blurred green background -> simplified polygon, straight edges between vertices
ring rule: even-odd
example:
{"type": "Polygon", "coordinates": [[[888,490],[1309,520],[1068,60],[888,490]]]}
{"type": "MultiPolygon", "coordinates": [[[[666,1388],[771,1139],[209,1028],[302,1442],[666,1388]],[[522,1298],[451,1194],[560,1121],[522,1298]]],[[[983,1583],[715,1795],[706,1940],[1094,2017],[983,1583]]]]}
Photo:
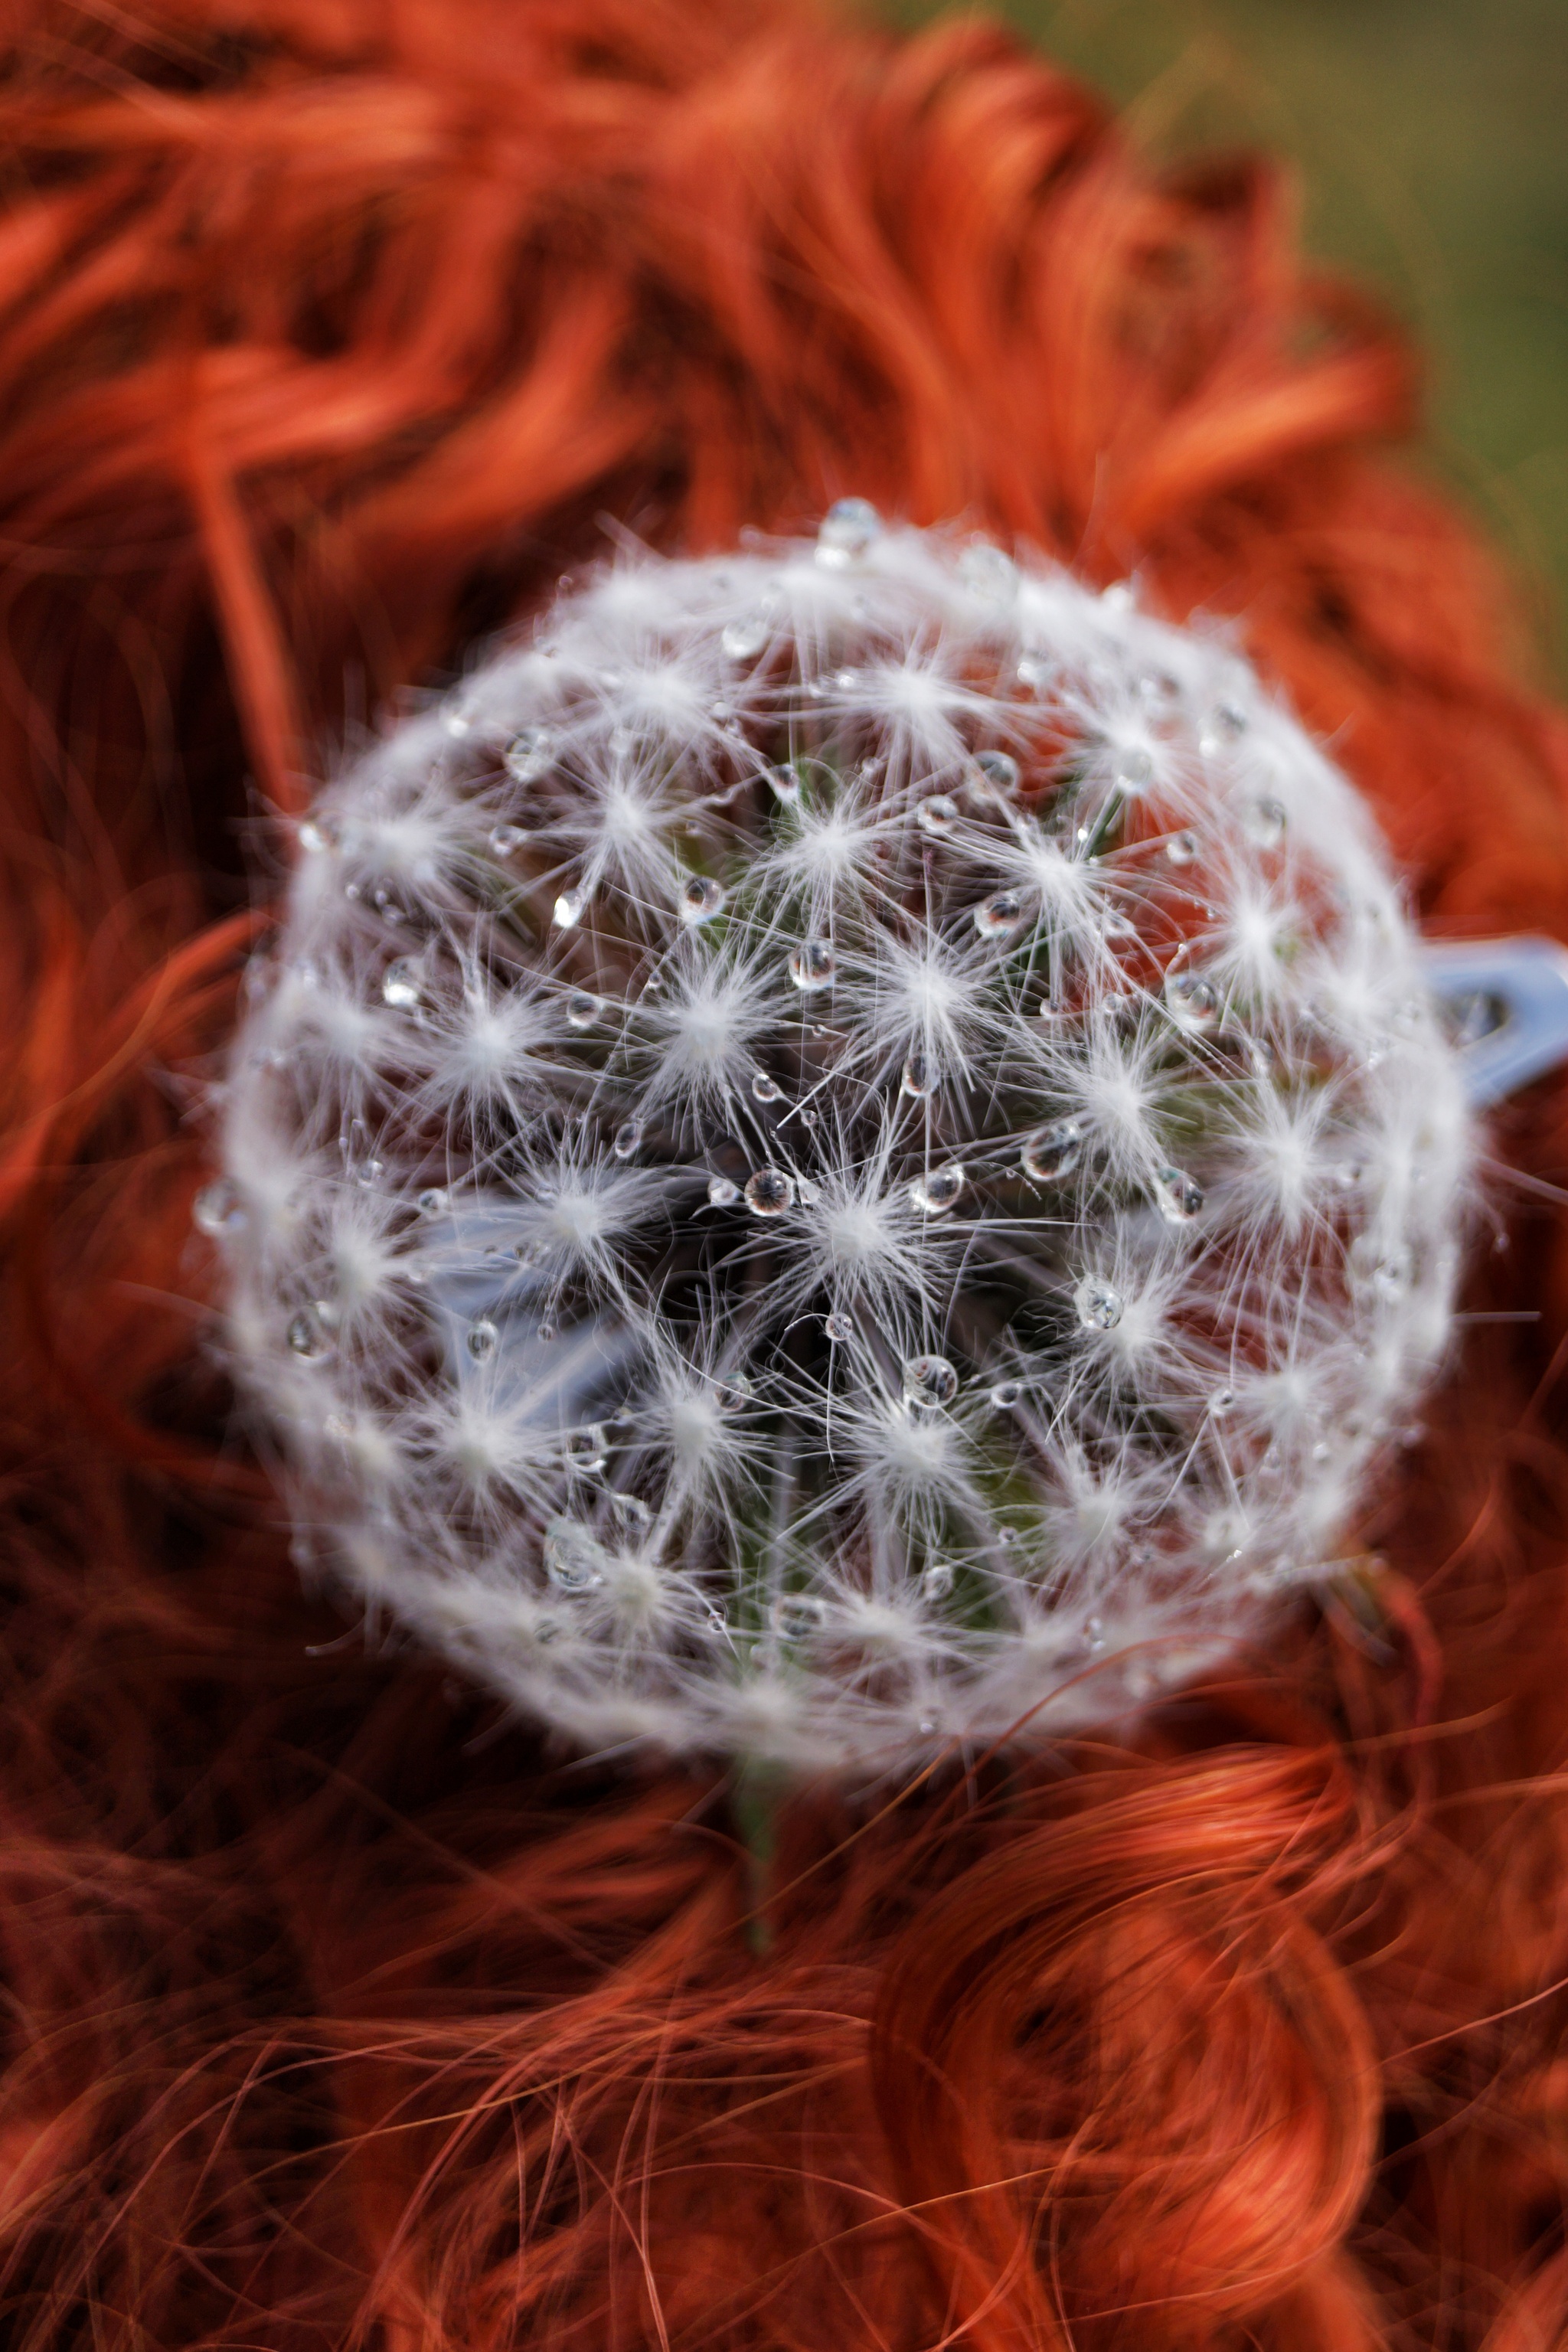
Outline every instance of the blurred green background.
{"type": "MultiPolygon", "coordinates": [[[[1568,682],[1568,0],[992,0],[985,13],[1010,19],[1039,47],[1130,108],[1140,142],[1157,157],[1246,142],[1293,159],[1299,171],[1310,250],[1371,284],[1405,321],[1427,357],[1431,459],[1509,551],[1532,600],[1550,665],[1568,682]]],[[[883,12],[910,26],[947,11],[922,0],[883,0],[883,12]]]]}

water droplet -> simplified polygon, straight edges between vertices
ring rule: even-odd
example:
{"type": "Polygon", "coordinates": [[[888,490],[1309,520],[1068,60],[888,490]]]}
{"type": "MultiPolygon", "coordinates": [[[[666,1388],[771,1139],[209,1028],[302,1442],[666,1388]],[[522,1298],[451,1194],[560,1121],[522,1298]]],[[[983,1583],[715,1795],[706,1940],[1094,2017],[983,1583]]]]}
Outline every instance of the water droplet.
{"type": "Polygon", "coordinates": [[[826,1338],[835,1344],[846,1344],[854,1338],[854,1324],[847,1316],[836,1312],[829,1314],[825,1319],[824,1328],[826,1338]]]}
{"type": "Polygon", "coordinates": [[[586,1030],[599,1021],[605,1012],[605,1000],[592,992],[580,989],[570,992],[566,1003],[566,1016],[569,1026],[577,1031],[586,1030]]]}
{"type": "Polygon", "coordinates": [[[538,1325],[537,1339],[542,1344],[552,1344],[557,1337],[557,1328],[552,1321],[544,1320],[538,1325]]]}
{"type": "Polygon", "coordinates": [[[949,1360],[937,1355],[922,1354],[906,1360],[902,1368],[903,1400],[910,1407],[936,1409],[951,1403],[959,1391],[958,1374],[949,1360]]]}
{"type": "Polygon", "coordinates": [[[746,1409],[752,1401],[753,1392],[752,1381],[744,1373],[735,1372],[718,1379],[714,1384],[714,1397],[721,1412],[737,1413],[746,1409]]]}
{"type": "Polygon", "coordinates": [[[938,1082],[936,1071],[931,1060],[924,1053],[916,1051],[906,1058],[900,1076],[900,1093],[911,1098],[925,1098],[935,1091],[938,1082]]]}
{"type": "Polygon", "coordinates": [[[928,835],[942,835],[950,832],[958,821],[960,814],[956,802],[947,794],[934,794],[921,802],[916,811],[916,824],[928,835]]]}
{"type": "Polygon", "coordinates": [[[816,551],[816,562],[826,569],[848,570],[865,557],[881,531],[881,519],[876,508],[864,499],[848,496],[834,502],[819,525],[816,551]]]}
{"type": "Polygon", "coordinates": [[[500,1335],[496,1323],[481,1316],[470,1322],[465,1334],[465,1347],[469,1359],[477,1363],[486,1362],[494,1355],[500,1343],[500,1335]]]}
{"type": "Polygon", "coordinates": [[[760,612],[739,616],[727,624],[721,633],[721,645],[724,658],[738,665],[752,663],[762,654],[768,643],[772,625],[767,615],[760,612]]]}
{"type": "Polygon", "coordinates": [[[791,1178],[782,1171],[765,1167],[752,1174],[744,1188],[744,1198],[751,1213],[761,1218],[773,1218],[784,1214],[795,1203],[795,1186],[791,1178]]]}
{"type": "Polygon", "coordinates": [[[789,1642],[803,1641],[822,1629],[826,1618],[826,1603],[819,1597],[808,1594],[792,1593],[779,1596],[773,1604],[771,1614],[773,1628],[781,1639],[789,1642]]]}
{"type": "Polygon", "coordinates": [[[451,709],[443,714],[443,727],[447,735],[455,740],[464,740],[471,732],[471,720],[460,709],[451,709]]]}
{"type": "Polygon", "coordinates": [[[493,828],[489,836],[489,846],[492,855],[500,860],[509,857],[527,841],[528,835],[524,829],[511,824],[500,824],[493,828]]]}
{"type": "Polygon", "coordinates": [[[605,1466],[608,1452],[605,1432],[602,1425],[594,1423],[569,1433],[566,1444],[566,1456],[569,1467],[581,1475],[597,1475],[605,1466]]]}
{"type": "Polygon", "coordinates": [[[1031,1181],[1039,1183],[1054,1183],[1066,1178],[1078,1164],[1084,1145],[1083,1130],[1075,1120],[1064,1119],[1047,1124],[1026,1139],[1020,1153],[1021,1165],[1031,1181]]]}
{"type": "Polygon", "coordinates": [[[448,1205],[448,1194],[443,1187],[434,1186],[421,1191],[416,1199],[417,1212],[426,1219],[436,1219],[445,1214],[448,1205]]]}
{"type": "Polygon", "coordinates": [[[617,1494],[612,1497],[611,1507],[613,1515],[619,1525],[636,1535],[645,1534],[653,1525],[653,1513],[647,1502],[632,1495],[617,1494]]]}
{"type": "Polygon", "coordinates": [[[1016,759],[1007,752],[995,750],[985,750],[976,753],[973,764],[978,772],[995,791],[1005,795],[1011,795],[1017,791],[1021,777],[1020,766],[1016,759]]]}
{"type": "Polygon", "coordinates": [[[552,911],[554,925],[563,929],[572,929],[578,923],[588,901],[589,893],[585,888],[578,887],[561,893],[555,899],[552,911]]]}
{"type": "Polygon", "coordinates": [[[1015,891],[1004,890],[994,894],[973,909],[973,919],[975,929],[984,938],[996,938],[1015,929],[1022,918],[1023,908],[1021,897],[1015,891]]]}
{"type": "Polygon", "coordinates": [[[330,1344],[314,1310],[300,1310],[293,1316],[287,1328],[287,1344],[296,1357],[307,1361],[319,1360],[329,1352],[330,1344]]]}
{"type": "Polygon", "coordinates": [[[298,838],[300,848],[308,854],[318,855],[337,848],[340,839],[340,830],[336,820],[324,814],[319,813],[302,821],[298,830],[298,838]]]}
{"type": "Polygon", "coordinates": [[[708,1181],[707,1196],[710,1205],[722,1208],[734,1205],[741,1198],[741,1188],[730,1179],[721,1175],[714,1175],[708,1181]]]}
{"type": "Polygon", "coordinates": [[[1113,1328],[1121,1322],[1124,1309],[1122,1296],[1104,1277],[1089,1273],[1081,1278],[1074,1291],[1074,1304],[1080,1325],[1087,1330],[1105,1332],[1113,1328]]]}
{"type": "Polygon", "coordinates": [[[958,575],[967,588],[989,604],[1005,604],[1012,603],[1016,596],[1020,578],[1015,562],[1000,548],[987,541],[974,540],[963,551],[957,564],[958,575]]]}
{"type": "Polygon", "coordinates": [[[574,1595],[591,1591],[602,1584],[605,1561],[603,1549],[590,1530],[569,1519],[555,1519],[546,1530],[542,1557],[549,1580],[557,1590],[574,1595]]]}
{"type": "Polygon", "coordinates": [[[1215,1390],[1209,1401],[1209,1411],[1215,1417],[1222,1417],[1231,1410],[1236,1401],[1234,1390],[1227,1386],[1215,1390]]]}
{"type": "Polygon", "coordinates": [[[234,1236],[244,1230],[247,1221],[246,1212],[236,1186],[226,1178],[221,1177],[206,1184],[195,1194],[192,1206],[192,1221],[199,1231],[212,1238],[234,1236]]]}
{"type": "Polygon", "coordinates": [[[1210,719],[1210,731],[1217,740],[1235,742],[1246,731],[1247,725],[1247,714],[1234,702],[1225,701],[1215,706],[1210,719]]]}
{"type": "Polygon", "coordinates": [[[1049,656],[1032,650],[1023,655],[1016,664],[1016,675],[1019,684],[1032,693],[1040,694],[1048,689],[1058,674],[1056,663],[1049,656]]]}
{"type": "Polygon", "coordinates": [[[1249,840],[1257,846],[1268,849],[1278,847],[1283,840],[1287,830],[1287,812],[1279,800],[1271,796],[1261,796],[1249,803],[1243,814],[1243,827],[1249,840]]]}
{"type": "Polygon", "coordinates": [[[836,955],[830,941],[821,939],[810,939],[792,952],[788,960],[789,976],[795,988],[803,993],[812,993],[831,986],[836,972],[836,955]]]}
{"type": "Polygon", "coordinates": [[[993,1409],[999,1412],[1012,1412],[1021,1402],[1025,1393],[1022,1384],[1015,1380],[1005,1380],[993,1386],[989,1392],[988,1402],[993,1409]]]}
{"type": "Polygon", "coordinates": [[[514,782],[526,785],[541,781],[555,764],[559,748],[559,740],[553,730],[542,725],[531,725],[521,729],[507,748],[503,758],[506,771],[514,782]]]}
{"type": "Polygon", "coordinates": [[[952,1209],[962,1194],[965,1182],[965,1171],[961,1164],[952,1162],[923,1173],[910,1185],[910,1196],[915,1206],[926,1214],[938,1214],[952,1209]]]}
{"type": "Polygon", "coordinates": [[[1374,1235],[1363,1234],[1352,1245],[1350,1253],[1351,1270],[1356,1281],[1372,1297],[1387,1304],[1398,1303],[1408,1292],[1414,1271],[1414,1256],[1407,1244],[1398,1242],[1382,1246],[1374,1235]]]}
{"type": "Polygon", "coordinates": [[[768,782],[776,798],[786,805],[797,803],[802,796],[802,781],[797,772],[791,767],[780,765],[768,770],[768,782]]]}
{"type": "Polygon", "coordinates": [[[921,1580],[921,1590],[923,1597],[928,1602],[936,1603],[948,1598],[953,1591],[956,1572],[949,1562],[940,1561],[931,1564],[924,1571],[921,1580]]]}
{"type": "Polygon", "coordinates": [[[687,925],[696,925],[710,919],[721,910],[727,895],[722,885],[711,877],[693,874],[683,883],[679,895],[679,910],[680,920],[687,925]]]}
{"type": "Polygon", "coordinates": [[[1127,746],[1118,751],[1114,758],[1113,778],[1117,786],[1129,794],[1137,794],[1145,790],[1153,780],[1154,769],[1152,758],[1148,751],[1139,746],[1127,746]]]}
{"type": "Polygon", "coordinates": [[[1182,829],[1170,835],[1164,843],[1164,854],[1168,863],[1177,866],[1186,866],[1197,857],[1200,845],[1196,834],[1189,829],[1182,829]]]}
{"type": "Polygon", "coordinates": [[[417,968],[411,959],[398,958],[387,966],[382,983],[382,997],[388,1007],[400,1010],[413,1009],[420,1004],[422,992],[417,968]]]}
{"type": "Polygon", "coordinates": [[[1200,971],[1188,968],[1176,968],[1167,971],[1163,992],[1168,1013],[1180,1027],[1195,1036],[1212,1031],[1219,1016],[1220,1005],[1219,994],[1212,982],[1200,971]]]}
{"type": "Polygon", "coordinates": [[[1017,1531],[1011,1527],[1004,1526],[996,1529],[996,1540],[1003,1549],[1013,1549],[1018,1541],[1017,1531]]]}
{"type": "Polygon", "coordinates": [[[1186,1171],[1173,1167],[1165,1167],[1159,1171],[1155,1181],[1155,1199],[1162,1216],[1169,1225],[1180,1226],[1191,1223],[1202,1210],[1205,1197],[1202,1188],[1186,1171]]]}
{"type": "Polygon", "coordinates": [[[629,1160],[636,1152],[642,1139],[644,1129],[642,1118],[633,1117],[621,1124],[615,1132],[612,1141],[612,1150],[615,1156],[621,1160],[629,1160]]]}

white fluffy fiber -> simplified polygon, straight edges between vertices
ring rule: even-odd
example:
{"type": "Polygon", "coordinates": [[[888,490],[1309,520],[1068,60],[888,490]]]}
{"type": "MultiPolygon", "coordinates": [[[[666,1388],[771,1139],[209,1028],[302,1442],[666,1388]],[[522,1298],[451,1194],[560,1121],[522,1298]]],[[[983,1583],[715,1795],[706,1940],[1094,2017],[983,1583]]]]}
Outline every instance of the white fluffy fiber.
{"type": "Polygon", "coordinates": [[[274,1432],[304,1541],[381,1625],[400,1624],[586,1748],[640,1743],[876,1772],[946,1743],[1105,1722],[1226,1654],[1275,1595],[1332,1572],[1369,1485],[1446,1348],[1472,1146],[1456,1063],[1419,980],[1413,935],[1363,803],[1223,635],[1179,628],[983,541],[893,528],[846,500],[817,538],[696,562],[627,557],[363,757],[321,796],[223,1089],[223,1172],[196,1212],[227,1258],[233,1363],[274,1432]]]}

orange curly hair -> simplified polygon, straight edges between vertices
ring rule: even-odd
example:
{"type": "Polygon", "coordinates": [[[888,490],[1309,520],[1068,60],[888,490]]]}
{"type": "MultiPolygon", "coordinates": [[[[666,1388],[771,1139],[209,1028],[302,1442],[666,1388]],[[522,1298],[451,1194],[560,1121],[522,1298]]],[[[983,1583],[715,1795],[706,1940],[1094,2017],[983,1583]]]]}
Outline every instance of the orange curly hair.
{"type": "Polygon", "coordinates": [[[183,1114],[256,931],[243,856],[272,858],[310,770],[401,689],[430,684],[626,527],[671,550],[805,521],[845,490],[923,522],[963,516],[1110,579],[1135,568],[1166,611],[1226,613],[1373,801],[1434,929],[1568,929],[1568,731],[1517,679],[1525,650],[1489,561],[1388,451],[1415,412],[1409,357],[1365,304],[1302,273],[1279,174],[1251,162],[1153,178],[1091,97],[981,22],[901,41],[762,0],[23,0],[5,37],[0,294],[5,996],[0,1509],[10,1601],[0,1759],[5,2074],[0,2098],[0,2294],[16,2345],[574,2352],[927,2352],[1547,2350],[1568,2325],[1565,1833],[1568,1470],[1557,1435],[1568,1328],[1568,1093],[1540,1087],[1500,1127],[1499,1248],[1473,1275],[1465,1358],[1375,1528],[1384,1552],[1224,1682],[1165,1707],[1131,1746],[983,1759],[870,1804],[808,1788],[784,1807],[763,1924],[722,1778],[574,1766],[417,1657],[372,1649],[298,1589],[264,1479],[230,1429],[189,1208],[203,1148],[183,1114]]]}

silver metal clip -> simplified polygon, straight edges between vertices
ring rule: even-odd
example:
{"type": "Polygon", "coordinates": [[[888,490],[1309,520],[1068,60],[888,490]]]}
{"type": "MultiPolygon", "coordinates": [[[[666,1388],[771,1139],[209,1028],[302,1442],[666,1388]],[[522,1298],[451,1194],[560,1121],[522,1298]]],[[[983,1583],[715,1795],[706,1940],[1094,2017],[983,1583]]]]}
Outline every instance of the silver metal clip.
{"type": "Polygon", "coordinates": [[[1427,985],[1445,1008],[1451,1035],[1460,1051],[1468,1100],[1477,1108],[1496,1103],[1552,1069],[1568,1062],[1568,949],[1549,938],[1529,935],[1485,941],[1423,942],[1421,959],[1427,985]]]}

